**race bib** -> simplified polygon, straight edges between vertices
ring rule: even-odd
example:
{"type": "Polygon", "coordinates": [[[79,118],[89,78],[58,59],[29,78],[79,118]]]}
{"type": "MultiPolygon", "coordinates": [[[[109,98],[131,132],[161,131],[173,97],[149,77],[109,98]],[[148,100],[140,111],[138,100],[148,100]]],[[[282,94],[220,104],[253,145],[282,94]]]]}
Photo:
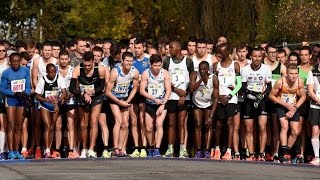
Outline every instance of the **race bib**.
{"type": "Polygon", "coordinates": [[[211,99],[211,94],[209,90],[203,87],[204,88],[199,89],[196,94],[195,97],[197,99],[201,101],[210,101],[211,99]]]}
{"type": "Polygon", "coordinates": [[[164,93],[164,89],[163,85],[159,84],[149,84],[148,87],[148,93],[154,97],[161,97],[164,93]]]}
{"type": "Polygon", "coordinates": [[[291,104],[295,104],[296,102],[296,94],[283,94],[282,92],[281,96],[281,100],[287,103],[291,104]]]}
{"type": "Polygon", "coordinates": [[[129,87],[130,83],[129,81],[127,82],[125,82],[117,83],[115,89],[114,87],[114,92],[123,94],[127,92],[128,92],[129,87]]]}
{"type": "Polygon", "coordinates": [[[262,92],[262,87],[263,87],[260,83],[256,82],[253,83],[249,85],[248,84],[248,89],[255,92],[262,92]]]}
{"type": "Polygon", "coordinates": [[[81,92],[85,92],[89,90],[94,90],[94,84],[90,85],[84,85],[80,84],[80,90],[81,92]]]}
{"type": "Polygon", "coordinates": [[[45,98],[52,97],[57,97],[58,95],[58,91],[54,90],[52,91],[45,91],[45,98]]]}
{"type": "Polygon", "coordinates": [[[185,74],[183,70],[176,68],[178,69],[174,69],[173,73],[172,71],[170,78],[171,76],[171,83],[176,87],[184,83],[185,79],[185,74]]]}
{"type": "Polygon", "coordinates": [[[20,92],[25,91],[25,81],[27,80],[23,79],[19,79],[21,80],[17,80],[11,81],[11,90],[14,92],[20,92]]]}

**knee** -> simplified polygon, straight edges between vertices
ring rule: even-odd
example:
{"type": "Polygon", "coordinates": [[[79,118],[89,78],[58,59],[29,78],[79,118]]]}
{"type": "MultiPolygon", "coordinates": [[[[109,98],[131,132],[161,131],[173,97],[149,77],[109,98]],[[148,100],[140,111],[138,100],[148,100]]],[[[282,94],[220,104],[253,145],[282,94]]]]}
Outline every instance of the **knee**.
{"type": "Polygon", "coordinates": [[[265,133],[266,131],[266,126],[264,125],[262,126],[260,126],[259,129],[260,133],[265,133]]]}
{"type": "Polygon", "coordinates": [[[202,124],[201,123],[200,121],[195,121],[195,129],[197,130],[201,129],[202,124]]]}
{"type": "Polygon", "coordinates": [[[163,124],[156,124],[156,129],[159,130],[157,129],[162,129],[163,128],[163,124]]]}
{"type": "Polygon", "coordinates": [[[80,125],[81,129],[82,130],[86,130],[88,126],[88,122],[86,121],[81,121],[80,125]]]}
{"type": "Polygon", "coordinates": [[[131,127],[133,128],[137,128],[137,120],[135,119],[131,119],[131,127]]]}
{"type": "Polygon", "coordinates": [[[16,124],[15,127],[15,131],[20,132],[22,129],[22,125],[16,124]]]}
{"type": "Polygon", "coordinates": [[[289,128],[287,125],[282,125],[281,128],[282,131],[287,132],[289,128]]]}
{"type": "Polygon", "coordinates": [[[170,128],[174,128],[176,125],[176,121],[174,120],[170,120],[168,124],[169,129],[170,128]]]}
{"type": "Polygon", "coordinates": [[[251,127],[247,127],[246,130],[246,134],[252,135],[253,133],[253,128],[251,127]]]}
{"type": "Polygon", "coordinates": [[[98,126],[98,120],[96,119],[92,119],[90,123],[90,127],[93,128],[97,128],[98,126]]]}
{"type": "Polygon", "coordinates": [[[61,131],[62,125],[61,123],[57,123],[55,129],[57,131],[61,131]]]}
{"type": "Polygon", "coordinates": [[[146,127],[146,133],[149,134],[153,132],[153,126],[150,126],[146,127]]]}
{"type": "Polygon", "coordinates": [[[291,135],[293,136],[297,136],[300,135],[300,131],[299,128],[293,128],[291,131],[291,135]]]}
{"type": "Polygon", "coordinates": [[[127,129],[129,127],[129,123],[127,122],[122,122],[121,125],[121,129],[127,129]]]}
{"type": "Polygon", "coordinates": [[[222,126],[222,122],[221,121],[217,121],[216,126],[216,127],[217,130],[221,130],[222,126]]]}

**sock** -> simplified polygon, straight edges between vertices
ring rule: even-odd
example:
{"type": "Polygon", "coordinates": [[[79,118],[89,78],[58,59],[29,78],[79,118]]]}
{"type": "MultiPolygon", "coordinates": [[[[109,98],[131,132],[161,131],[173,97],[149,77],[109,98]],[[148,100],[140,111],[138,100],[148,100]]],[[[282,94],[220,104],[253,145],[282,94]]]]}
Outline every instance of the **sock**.
{"type": "Polygon", "coordinates": [[[278,158],[278,153],[274,153],[273,156],[277,156],[278,158]]]}
{"type": "Polygon", "coordinates": [[[173,153],[173,145],[172,144],[168,144],[168,150],[171,150],[173,153]]]}
{"type": "Polygon", "coordinates": [[[141,150],[142,149],[144,149],[145,151],[146,147],[147,146],[142,146],[141,150]]]}
{"type": "Polygon", "coordinates": [[[150,150],[154,150],[154,146],[150,146],[150,150]]]}
{"type": "Polygon", "coordinates": [[[220,151],[220,147],[218,146],[217,145],[215,149],[220,151]]]}
{"type": "Polygon", "coordinates": [[[184,152],[185,148],[184,144],[180,144],[180,150],[183,150],[184,152]]]}
{"type": "Polygon", "coordinates": [[[231,155],[231,149],[229,148],[227,148],[227,153],[228,151],[231,155]]]}
{"type": "Polygon", "coordinates": [[[108,146],[104,146],[104,150],[108,150],[109,149],[108,146]]]}
{"type": "Polygon", "coordinates": [[[27,148],[23,147],[21,151],[21,153],[27,151],[27,148]]]}
{"type": "Polygon", "coordinates": [[[46,148],[45,153],[50,153],[50,148],[46,148]]]}
{"type": "Polygon", "coordinates": [[[5,133],[1,131],[0,132],[0,153],[4,152],[5,138],[5,133]]]}
{"type": "Polygon", "coordinates": [[[316,158],[319,158],[319,138],[312,138],[311,141],[314,153],[316,158]]]}

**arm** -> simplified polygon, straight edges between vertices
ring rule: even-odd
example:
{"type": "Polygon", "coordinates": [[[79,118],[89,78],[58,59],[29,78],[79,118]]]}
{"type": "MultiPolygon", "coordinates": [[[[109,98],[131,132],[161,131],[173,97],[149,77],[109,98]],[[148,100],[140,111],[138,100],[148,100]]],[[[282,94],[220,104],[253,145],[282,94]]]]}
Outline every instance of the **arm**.
{"type": "Polygon", "coordinates": [[[25,92],[29,97],[31,93],[31,84],[30,79],[31,81],[30,76],[30,71],[26,70],[26,75],[25,80],[26,78],[26,82],[25,87],[26,85],[25,90],[25,92]]]}
{"type": "Polygon", "coordinates": [[[210,115],[209,116],[212,121],[212,119],[215,113],[217,107],[219,96],[219,81],[217,77],[215,76],[213,76],[213,86],[214,90],[213,95],[212,97],[214,101],[213,100],[212,108],[210,112],[210,115]]]}
{"type": "Polygon", "coordinates": [[[65,98],[67,94],[66,91],[66,89],[64,88],[62,89],[61,90],[61,96],[58,98],[58,102],[62,102],[65,98]]]}
{"type": "Polygon", "coordinates": [[[45,98],[40,95],[43,93],[44,89],[44,80],[42,79],[40,79],[36,87],[35,91],[36,95],[36,99],[42,102],[50,102],[48,98],[45,98]]]}
{"type": "Polygon", "coordinates": [[[289,103],[287,103],[283,101],[279,98],[276,95],[278,94],[281,87],[282,81],[281,83],[282,79],[278,79],[280,80],[277,80],[274,86],[269,94],[269,99],[274,102],[286,108],[288,104],[289,103]]]}
{"type": "Polygon", "coordinates": [[[117,72],[114,70],[112,70],[110,74],[110,78],[107,85],[105,93],[108,98],[110,98],[110,99],[118,104],[119,104],[119,101],[121,101],[112,94],[112,90],[114,87],[114,85],[117,79],[117,72]]]}
{"type": "Polygon", "coordinates": [[[8,71],[4,71],[1,77],[1,85],[0,90],[4,95],[9,96],[14,96],[15,93],[12,91],[11,91],[10,87],[8,90],[7,88],[7,84],[9,83],[6,77],[8,76],[8,72],[7,74],[8,71]]]}
{"type": "MultiPolygon", "coordinates": [[[[305,101],[306,99],[306,93],[304,87],[303,82],[301,78],[299,78],[298,81],[300,81],[299,84],[299,90],[297,94],[300,98],[299,99],[296,105],[295,105],[298,110],[305,101]]],[[[312,91],[313,93],[313,90],[312,91]]]]}
{"type": "Polygon", "coordinates": [[[41,57],[38,58],[33,61],[32,76],[32,81],[33,87],[37,87],[38,81],[38,77],[39,69],[38,71],[39,59],[41,57]]]}
{"type": "Polygon", "coordinates": [[[78,77],[80,74],[80,67],[78,66],[76,67],[75,67],[72,74],[72,78],[70,82],[70,84],[69,91],[74,94],[79,94],[77,95],[81,94],[80,90],[77,87],[78,77]]]}
{"type": "Polygon", "coordinates": [[[135,95],[138,89],[139,79],[139,73],[136,69],[135,74],[133,81],[133,87],[131,91],[127,100],[127,102],[131,102],[131,101],[135,95]]]}
{"type": "Polygon", "coordinates": [[[167,102],[170,96],[172,91],[171,87],[170,78],[168,71],[164,71],[164,80],[165,90],[166,92],[163,100],[164,102],[163,106],[166,102],[167,102]]]}
{"type": "Polygon", "coordinates": [[[287,72],[287,70],[285,66],[286,65],[281,64],[281,65],[280,69],[281,67],[280,71],[282,76],[286,76],[287,72]]]}
{"type": "Polygon", "coordinates": [[[98,94],[102,92],[104,90],[105,86],[105,75],[106,77],[105,73],[105,69],[104,67],[100,65],[98,69],[99,69],[99,83],[98,87],[95,87],[94,92],[98,94]]]}
{"type": "Polygon", "coordinates": [[[147,92],[146,91],[148,78],[148,74],[147,70],[143,72],[141,77],[140,86],[139,91],[140,89],[140,94],[146,98],[155,102],[156,100],[156,98],[151,95],[147,92]]]}
{"type": "Polygon", "coordinates": [[[198,89],[202,81],[202,80],[201,78],[198,82],[196,81],[197,77],[197,72],[192,72],[190,78],[190,82],[189,86],[190,88],[190,92],[192,93],[198,89]]]}
{"type": "Polygon", "coordinates": [[[235,65],[236,81],[236,85],[235,90],[234,88],[230,94],[231,96],[232,97],[237,94],[239,90],[240,90],[242,86],[242,82],[240,72],[240,67],[238,63],[236,62],[235,62],[234,66],[235,65]]]}

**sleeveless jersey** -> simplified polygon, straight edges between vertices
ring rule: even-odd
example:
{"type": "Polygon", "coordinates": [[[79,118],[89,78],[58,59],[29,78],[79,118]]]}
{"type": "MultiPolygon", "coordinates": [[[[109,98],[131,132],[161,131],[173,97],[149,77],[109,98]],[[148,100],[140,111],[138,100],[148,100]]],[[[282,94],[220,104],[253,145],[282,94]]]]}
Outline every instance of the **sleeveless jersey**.
{"type": "MultiPolygon", "coordinates": [[[[214,89],[213,84],[213,77],[215,76],[214,74],[210,74],[206,85],[204,82],[201,82],[201,83],[198,89],[193,93],[192,100],[195,105],[200,108],[205,108],[210,107],[213,103],[212,94],[214,89]]],[[[197,77],[196,81],[198,81],[202,78],[201,77],[199,72],[195,72],[197,73],[197,77]]]]}
{"type": "Polygon", "coordinates": [[[283,101],[290,104],[296,104],[297,102],[297,93],[299,90],[299,79],[296,81],[292,88],[290,88],[286,85],[284,83],[284,78],[282,78],[282,84],[277,96],[283,101]]]}
{"type": "MultiPolygon", "coordinates": [[[[42,56],[41,58],[40,56],[39,60],[38,69],[38,79],[40,79],[47,75],[46,68],[47,64],[48,64],[50,63],[45,63],[42,56]]],[[[55,58],[54,57],[53,62],[49,62],[57,66],[57,59],[55,58]]]]}
{"type": "MultiPolygon", "coordinates": [[[[150,69],[147,70],[148,74],[147,91],[150,95],[157,99],[163,100],[165,95],[165,91],[164,76],[164,71],[165,70],[161,69],[158,75],[158,77],[154,76],[150,69]]],[[[155,105],[155,102],[147,98],[146,101],[146,103],[155,105]]]]}
{"type": "Polygon", "coordinates": [[[146,70],[149,68],[150,68],[149,56],[145,54],[144,58],[141,60],[140,60],[135,57],[134,56],[133,66],[138,70],[140,75],[146,70]]]}
{"type": "MultiPolygon", "coordinates": [[[[235,63],[233,60],[229,67],[225,68],[221,66],[221,62],[218,62],[217,67],[217,73],[219,81],[219,95],[229,95],[235,87],[236,85],[236,80],[235,63]]],[[[228,103],[232,103],[237,104],[237,100],[238,102],[237,96],[233,96],[228,102],[228,103]]]]}
{"type": "MultiPolygon", "coordinates": [[[[174,62],[170,56],[170,62],[169,66],[168,71],[170,75],[171,80],[171,84],[176,88],[182,89],[183,90],[187,90],[190,81],[189,72],[186,63],[187,59],[185,56],[183,59],[180,63],[177,64],[175,63],[174,62]]],[[[178,100],[181,98],[174,92],[172,92],[170,96],[169,100],[178,100]]],[[[190,100],[190,95],[191,94],[187,93],[186,98],[186,100],[190,100]]]]}
{"type": "Polygon", "coordinates": [[[277,80],[281,78],[281,63],[278,63],[277,67],[273,70],[272,71],[272,82],[271,80],[272,84],[272,88],[273,87],[277,80]]]}
{"type": "MultiPolygon", "coordinates": [[[[320,76],[319,65],[317,65],[311,70],[312,78],[314,79],[309,79],[310,76],[308,76],[307,84],[314,84],[314,88],[315,96],[316,94],[317,98],[320,98],[320,76]],[[311,82],[313,83],[310,83],[311,82]]],[[[311,101],[310,108],[316,109],[320,109],[320,105],[319,105],[315,102],[312,100],[311,101]]]]}
{"type": "MultiPolygon", "coordinates": [[[[8,63],[8,59],[7,59],[1,64],[0,65],[0,84],[1,82],[1,77],[3,72],[9,67],[8,63]]],[[[4,100],[5,96],[1,93],[0,94],[0,102],[4,102],[4,100]]]]}
{"type": "Polygon", "coordinates": [[[112,94],[116,97],[122,99],[128,97],[130,84],[133,80],[136,72],[137,70],[133,65],[131,68],[128,74],[124,74],[124,73],[122,70],[122,65],[117,65],[111,70],[117,72],[117,79],[113,89],[112,90],[112,94]]]}
{"type": "MultiPolygon", "coordinates": [[[[62,77],[64,76],[60,73],[60,69],[58,72],[59,72],[59,76],[61,76],[66,85],[66,87],[70,87],[70,83],[71,81],[72,75],[74,68],[70,66],[68,66],[68,71],[65,77],[62,77]]],[[[75,104],[75,100],[74,97],[71,97],[65,104],[69,105],[73,105],[75,104]]],[[[66,89],[67,95],[69,95],[70,91],[69,93],[69,88],[66,89]]]]}
{"type": "MultiPolygon", "coordinates": [[[[199,64],[203,61],[197,60],[199,59],[195,56],[193,56],[192,59],[194,66],[194,71],[199,71],[199,64]]],[[[204,61],[207,61],[209,64],[210,73],[213,73],[213,68],[212,57],[211,53],[210,55],[209,53],[204,61]]]]}
{"type": "MultiPolygon", "coordinates": [[[[82,62],[80,65],[80,76],[78,77],[80,90],[82,92],[84,92],[88,90],[94,90],[96,86],[97,88],[99,85],[99,80],[100,76],[99,75],[98,64],[95,64],[94,67],[93,73],[91,77],[88,77],[86,76],[83,64],[82,62]]],[[[99,94],[95,94],[96,97],[99,94]]]]}

